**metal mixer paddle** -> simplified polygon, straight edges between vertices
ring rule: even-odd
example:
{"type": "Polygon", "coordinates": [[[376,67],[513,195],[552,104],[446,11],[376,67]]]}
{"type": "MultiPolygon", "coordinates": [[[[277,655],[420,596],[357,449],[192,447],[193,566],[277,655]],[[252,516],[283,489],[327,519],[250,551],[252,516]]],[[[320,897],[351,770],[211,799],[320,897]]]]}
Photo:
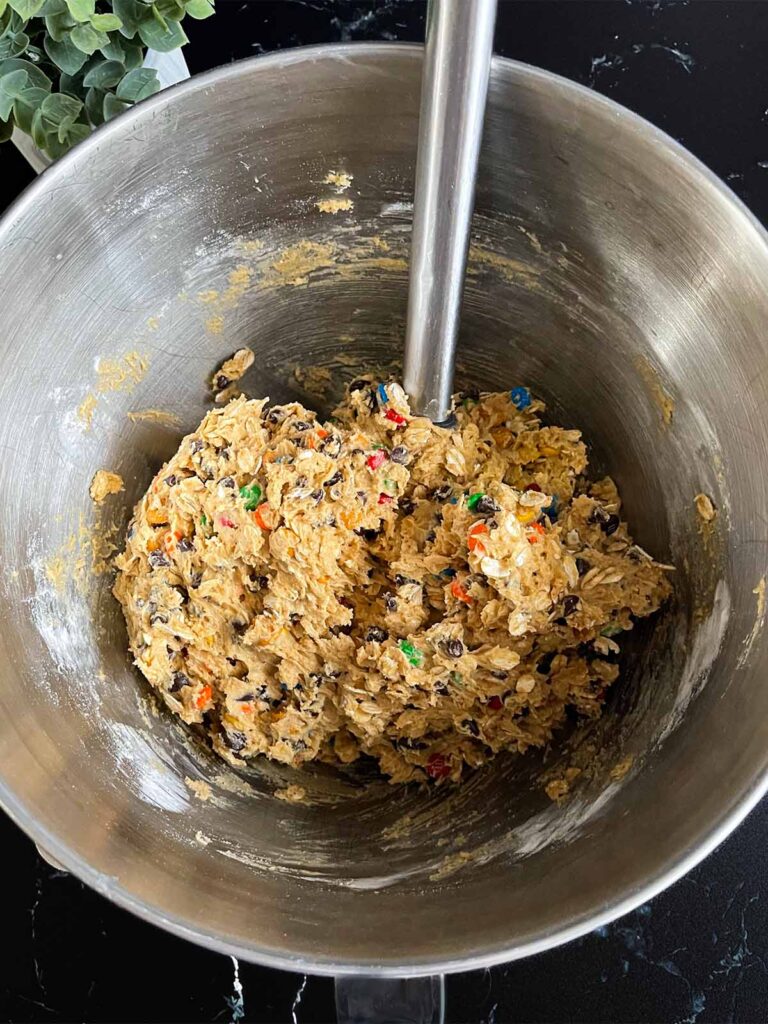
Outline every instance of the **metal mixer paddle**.
{"type": "Polygon", "coordinates": [[[479,154],[490,71],[497,0],[431,0],[428,11],[425,58],[423,68],[404,368],[404,385],[414,411],[440,424],[450,416],[455,357],[479,154]]]}

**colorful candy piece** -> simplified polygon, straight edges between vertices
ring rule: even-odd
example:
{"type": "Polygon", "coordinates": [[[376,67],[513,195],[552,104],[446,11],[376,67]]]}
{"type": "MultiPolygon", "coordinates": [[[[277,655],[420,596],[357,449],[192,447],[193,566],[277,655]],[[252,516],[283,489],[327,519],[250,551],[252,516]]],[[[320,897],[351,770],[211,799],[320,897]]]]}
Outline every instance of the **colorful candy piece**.
{"type": "Polygon", "coordinates": [[[410,664],[415,667],[419,667],[423,660],[423,652],[407,640],[400,640],[398,646],[410,664]]]}
{"type": "Polygon", "coordinates": [[[458,600],[470,606],[473,602],[473,600],[458,580],[454,580],[450,588],[451,594],[458,600]]]}
{"type": "Polygon", "coordinates": [[[382,448],[377,450],[367,458],[366,463],[369,468],[374,471],[381,467],[388,460],[388,453],[382,448]]]}
{"type": "Polygon", "coordinates": [[[378,497],[378,505],[388,504],[394,501],[393,496],[388,494],[384,492],[381,492],[378,497]]]}
{"type": "Polygon", "coordinates": [[[487,703],[488,707],[494,710],[501,710],[504,706],[502,698],[497,695],[493,695],[495,696],[490,697],[487,703]]]}
{"type": "Polygon", "coordinates": [[[408,422],[405,416],[402,415],[392,408],[388,408],[385,414],[385,418],[399,426],[404,425],[408,422]]]}
{"type": "Polygon", "coordinates": [[[389,400],[386,388],[383,384],[379,384],[377,388],[377,396],[379,401],[381,405],[385,405],[389,400]]]}
{"type": "Polygon", "coordinates": [[[517,386],[510,391],[510,399],[512,403],[518,410],[522,411],[530,406],[532,401],[531,394],[528,388],[521,386],[517,386]]]}
{"type": "Polygon", "coordinates": [[[477,551],[481,554],[485,549],[481,539],[482,535],[490,533],[488,528],[484,522],[480,521],[475,523],[468,531],[468,547],[470,551],[477,551]]]}
{"type": "Polygon", "coordinates": [[[262,489],[257,483],[253,482],[249,485],[245,485],[239,489],[240,497],[244,499],[244,504],[246,511],[254,511],[260,503],[262,495],[262,489]]]}
{"type": "Polygon", "coordinates": [[[559,503],[556,495],[553,495],[550,504],[541,511],[553,522],[557,517],[559,503]]]}
{"type": "Polygon", "coordinates": [[[271,530],[273,526],[272,509],[268,503],[264,502],[251,512],[252,517],[257,526],[263,530],[271,530]]]}
{"type": "Polygon", "coordinates": [[[426,771],[430,778],[435,779],[439,779],[448,777],[452,773],[448,759],[442,754],[437,753],[430,756],[427,762],[426,771]]]}
{"type": "Polygon", "coordinates": [[[475,492],[468,497],[467,502],[467,508],[471,511],[475,511],[479,502],[484,496],[484,492],[475,492]]]}

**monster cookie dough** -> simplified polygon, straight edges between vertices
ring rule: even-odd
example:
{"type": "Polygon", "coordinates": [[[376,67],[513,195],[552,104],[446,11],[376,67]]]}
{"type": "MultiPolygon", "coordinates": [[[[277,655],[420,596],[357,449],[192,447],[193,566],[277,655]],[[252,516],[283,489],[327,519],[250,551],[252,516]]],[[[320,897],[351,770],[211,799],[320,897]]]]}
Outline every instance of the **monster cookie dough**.
{"type": "Polygon", "coordinates": [[[587,454],[579,432],[541,424],[542,405],[523,386],[501,394],[463,393],[457,397],[455,427],[445,430],[411,414],[401,387],[363,379],[351,384],[347,399],[327,423],[298,404],[276,407],[240,398],[210,413],[158,475],[136,509],[114,591],[124,609],[135,662],[173,711],[187,723],[203,723],[217,752],[232,762],[262,754],[293,766],[315,759],[347,763],[368,754],[392,780],[459,779],[464,769],[478,767],[502,750],[524,751],[547,743],[569,714],[596,717],[617,674],[618,635],[658,609],[670,591],[664,568],[631,541],[612,480],[587,481],[587,454]]]}

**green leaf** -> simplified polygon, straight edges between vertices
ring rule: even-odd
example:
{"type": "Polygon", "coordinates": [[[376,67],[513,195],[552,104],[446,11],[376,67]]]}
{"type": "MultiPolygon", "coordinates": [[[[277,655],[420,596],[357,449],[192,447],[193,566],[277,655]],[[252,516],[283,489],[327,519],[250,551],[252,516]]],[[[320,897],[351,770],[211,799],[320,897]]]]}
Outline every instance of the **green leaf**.
{"type": "Polygon", "coordinates": [[[38,15],[42,17],[57,16],[68,12],[66,0],[46,0],[38,15]]]}
{"type": "Polygon", "coordinates": [[[15,99],[24,92],[28,85],[28,75],[24,69],[18,69],[0,78],[0,120],[7,121],[10,117],[15,99]]]}
{"type": "Polygon", "coordinates": [[[159,91],[160,85],[156,70],[146,68],[140,68],[128,72],[118,85],[116,92],[117,98],[126,102],[135,103],[145,99],[159,91]]]}
{"type": "Polygon", "coordinates": [[[120,18],[113,14],[103,13],[105,14],[94,14],[90,19],[91,26],[99,31],[107,32],[119,30],[123,26],[120,18]]]}
{"type": "Polygon", "coordinates": [[[155,21],[146,19],[139,26],[139,36],[145,45],[159,52],[169,52],[186,44],[188,39],[180,24],[174,21],[167,22],[167,29],[165,30],[155,21]]]}
{"type": "Polygon", "coordinates": [[[5,121],[0,119],[0,143],[10,140],[14,127],[14,121],[13,117],[11,117],[5,121]]]}
{"type": "Polygon", "coordinates": [[[100,51],[103,56],[109,60],[113,60],[123,62],[125,58],[125,53],[120,36],[116,33],[112,33],[109,37],[109,42],[106,46],[102,47],[100,51]]]}
{"type": "Polygon", "coordinates": [[[41,105],[43,101],[48,94],[45,90],[38,87],[34,87],[26,89],[23,94],[14,101],[13,116],[15,122],[21,131],[27,134],[31,133],[32,120],[35,112],[41,105]]]}
{"type": "Polygon", "coordinates": [[[10,7],[19,14],[21,18],[26,20],[36,16],[44,5],[45,0],[8,0],[10,7]]]}
{"type": "Polygon", "coordinates": [[[45,24],[48,34],[57,42],[62,41],[69,33],[76,23],[65,7],[64,11],[50,14],[45,17],[45,24]]]}
{"type": "Polygon", "coordinates": [[[164,31],[168,31],[168,26],[164,16],[157,3],[153,3],[149,9],[152,17],[162,29],[164,31]]]}
{"type": "Polygon", "coordinates": [[[113,0],[113,10],[115,15],[119,17],[122,23],[121,33],[127,38],[132,38],[137,33],[139,24],[142,18],[146,16],[146,7],[137,0],[113,0]]]}
{"type": "Polygon", "coordinates": [[[66,0],[69,11],[74,20],[78,22],[87,22],[95,12],[95,0],[66,0]]]}
{"type": "Polygon", "coordinates": [[[44,42],[45,50],[52,62],[61,70],[68,74],[73,75],[78,73],[86,62],[89,55],[75,45],[69,33],[60,42],[47,37],[44,42]]]}
{"type": "Polygon", "coordinates": [[[127,70],[132,70],[141,67],[143,63],[145,55],[145,50],[140,44],[134,45],[131,41],[124,44],[125,55],[124,62],[127,70]]]}
{"type": "Polygon", "coordinates": [[[43,123],[43,117],[41,109],[39,107],[34,114],[31,127],[31,133],[33,140],[38,147],[43,150],[46,148],[47,136],[43,123]]]}
{"type": "Polygon", "coordinates": [[[5,12],[8,5],[8,0],[0,0],[0,17],[4,15],[5,12]]]}
{"type": "Polygon", "coordinates": [[[59,93],[50,93],[42,102],[40,110],[47,131],[58,130],[60,125],[74,122],[83,110],[83,102],[65,94],[59,93]]]}
{"type": "Polygon", "coordinates": [[[70,32],[70,38],[76,47],[88,55],[90,55],[110,43],[107,34],[98,31],[88,24],[79,24],[70,32]]]}
{"type": "Polygon", "coordinates": [[[86,74],[83,80],[84,87],[92,87],[105,91],[117,85],[126,74],[126,67],[121,61],[110,60],[98,64],[86,74]]]}
{"type": "Polygon", "coordinates": [[[23,32],[18,32],[14,33],[10,33],[0,36],[0,61],[8,58],[21,56],[28,49],[29,43],[29,37],[23,32]]]}
{"type": "Polygon", "coordinates": [[[121,101],[116,98],[114,94],[110,93],[106,93],[104,97],[104,105],[103,110],[105,120],[108,120],[126,110],[130,109],[130,104],[121,101]]]}
{"type": "Polygon", "coordinates": [[[203,20],[211,16],[215,13],[215,5],[214,0],[184,0],[185,12],[192,18],[198,20],[203,20]]]}
{"type": "Polygon", "coordinates": [[[175,21],[180,21],[184,16],[184,5],[182,0],[155,0],[153,7],[153,12],[159,23],[166,27],[164,19],[175,21]]]}
{"type": "Polygon", "coordinates": [[[104,92],[96,88],[89,88],[86,94],[85,103],[85,110],[91,124],[95,127],[101,125],[104,121],[104,111],[103,107],[104,101],[104,92]]]}
{"type": "Polygon", "coordinates": [[[58,91],[79,100],[82,89],[82,79],[81,74],[71,75],[63,72],[60,76],[58,86],[58,91]]]}
{"type": "Polygon", "coordinates": [[[29,77],[29,85],[42,88],[49,92],[52,86],[52,82],[45,73],[29,61],[21,58],[11,58],[0,63],[0,79],[6,75],[16,70],[21,69],[25,70],[29,77]]]}

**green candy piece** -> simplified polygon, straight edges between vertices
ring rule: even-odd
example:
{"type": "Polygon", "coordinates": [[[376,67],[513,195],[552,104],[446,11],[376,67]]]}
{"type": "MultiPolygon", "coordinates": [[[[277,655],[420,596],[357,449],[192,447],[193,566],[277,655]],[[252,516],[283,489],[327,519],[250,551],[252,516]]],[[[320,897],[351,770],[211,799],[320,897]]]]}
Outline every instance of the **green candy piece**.
{"type": "Polygon", "coordinates": [[[401,640],[398,645],[401,650],[410,664],[415,667],[419,667],[423,660],[423,652],[406,640],[401,640]]]}
{"type": "Polygon", "coordinates": [[[467,508],[471,511],[475,510],[480,500],[485,496],[483,492],[476,492],[469,496],[467,503],[467,508]]]}
{"type": "Polygon", "coordinates": [[[253,511],[257,508],[261,501],[262,495],[262,489],[257,483],[243,486],[239,490],[240,496],[244,499],[246,511],[253,511]]]}
{"type": "Polygon", "coordinates": [[[208,521],[206,515],[202,513],[200,520],[200,522],[202,526],[206,526],[208,521]]]}

